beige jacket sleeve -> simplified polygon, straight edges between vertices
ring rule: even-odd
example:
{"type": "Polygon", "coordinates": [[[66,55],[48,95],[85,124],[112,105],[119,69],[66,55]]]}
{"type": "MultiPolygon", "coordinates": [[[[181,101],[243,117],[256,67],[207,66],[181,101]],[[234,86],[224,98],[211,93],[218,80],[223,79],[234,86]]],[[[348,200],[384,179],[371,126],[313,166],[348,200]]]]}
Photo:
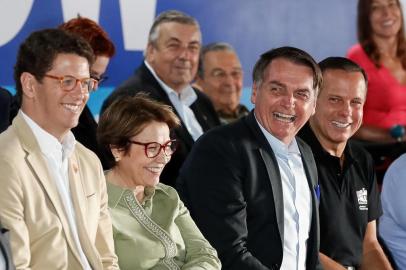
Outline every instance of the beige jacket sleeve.
{"type": "Polygon", "coordinates": [[[101,260],[103,265],[103,269],[119,269],[117,257],[114,250],[114,243],[113,236],[112,223],[110,215],[108,208],[108,199],[106,187],[106,183],[103,171],[100,169],[99,179],[101,179],[100,182],[101,202],[100,205],[100,216],[96,238],[96,247],[101,257],[101,260]]]}
{"type": "Polygon", "coordinates": [[[10,245],[13,259],[16,269],[31,269],[29,267],[31,259],[30,256],[29,232],[24,219],[24,197],[22,188],[22,184],[17,174],[18,170],[11,164],[7,161],[3,159],[0,159],[0,207],[0,219],[4,228],[10,229],[10,245]]]}

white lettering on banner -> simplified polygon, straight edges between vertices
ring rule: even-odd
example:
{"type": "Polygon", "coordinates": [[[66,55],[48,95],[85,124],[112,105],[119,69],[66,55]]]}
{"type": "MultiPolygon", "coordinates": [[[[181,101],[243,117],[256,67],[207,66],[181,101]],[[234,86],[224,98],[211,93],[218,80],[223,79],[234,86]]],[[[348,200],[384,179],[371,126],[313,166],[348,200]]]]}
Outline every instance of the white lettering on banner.
{"type": "Polygon", "coordinates": [[[144,50],[146,47],[148,35],[149,30],[155,17],[156,4],[156,0],[120,0],[120,6],[121,18],[123,33],[123,41],[125,50],[144,50]]]}
{"type": "Polygon", "coordinates": [[[33,4],[33,0],[1,0],[0,3],[0,46],[4,45],[13,39],[18,33],[21,29],[25,23],[31,10],[33,4]]]}
{"type": "Polygon", "coordinates": [[[85,0],[87,1],[79,0],[61,0],[62,9],[64,21],[65,22],[73,18],[76,18],[80,13],[80,15],[88,18],[93,20],[98,23],[99,22],[100,2],[102,0],[85,0]]]}
{"type": "MultiPolygon", "coordinates": [[[[157,0],[119,0],[120,7],[124,49],[132,51],[141,51],[145,49],[147,42],[149,29],[155,17],[156,4],[157,0]]],[[[4,45],[13,39],[19,32],[24,25],[31,12],[34,0],[0,0],[0,26],[0,46],[4,45]]],[[[99,23],[101,0],[61,0],[63,17],[65,22],[72,18],[77,17],[78,13],[99,23]]],[[[120,13],[115,16],[120,16],[120,13]]],[[[38,16],[41,14],[35,14],[38,16]]]]}

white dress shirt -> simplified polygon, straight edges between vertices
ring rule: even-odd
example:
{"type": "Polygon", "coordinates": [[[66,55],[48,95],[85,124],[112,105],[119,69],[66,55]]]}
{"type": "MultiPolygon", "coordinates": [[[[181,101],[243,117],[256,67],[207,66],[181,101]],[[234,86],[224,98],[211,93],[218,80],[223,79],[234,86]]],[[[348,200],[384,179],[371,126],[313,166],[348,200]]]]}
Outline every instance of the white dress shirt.
{"type": "Polygon", "coordinates": [[[263,128],[259,122],[257,121],[262,131],[273,150],[276,156],[280,173],[281,174],[283,198],[284,212],[284,232],[283,239],[284,243],[282,264],[280,269],[287,270],[306,270],[307,241],[309,236],[312,212],[311,203],[311,195],[306,175],[304,169],[299,149],[295,139],[288,145],[285,144],[263,128]]]}
{"type": "Polygon", "coordinates": [[[68,219],[72,235],[73,235],[74,241],[78,249],[81,261],[86,270],[90,270],[91,268],[81,246],[79,238],[75,216],[75,210],[72,202],[69,185],[68,170],[68,160],[71,154],[73,153],[76,142],[73,133],[69,131],[64,138],[61,144],[55,137],[44,130],[29,117],[25,113],[21,111],[24,119],[33,132],[38,143],[50,173],[54,180],[68,219]]]}
{"type": "Polygon", "coordinates": [[[174,108],[180,117],[189,133],[195,141],[203,134],[203,130],[190,107],[196,100],[197,96],[193,88],[189,85],[182,90],[178,93],[172,89],[159,78],[153,69],[146,60],[144,62],[146,66],[164,90],[168,96],[174,108]]]}

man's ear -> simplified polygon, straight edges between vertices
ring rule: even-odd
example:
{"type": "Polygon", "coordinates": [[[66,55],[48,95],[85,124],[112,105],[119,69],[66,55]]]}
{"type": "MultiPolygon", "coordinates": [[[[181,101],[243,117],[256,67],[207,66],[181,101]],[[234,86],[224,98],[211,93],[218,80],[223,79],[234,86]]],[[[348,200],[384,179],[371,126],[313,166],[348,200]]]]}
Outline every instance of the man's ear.
{"type": "Polygon", "coordinates": [[[20,76],[20,80],[22,88],[22,94],[28,97],[28,98],[32,98],[35,96],[36,88],[36,84],[37,82],[35,78],[32,74],[27,72],[23,72],[20,76]]]}
{"type": "Polygon", "coordinates": [[[317,103],[317,97],[316,100],[314,102],[313,111],[311,115],[312,116],[316,113],[317,103]]]}
{"type": "Polygon", "coordinates": [[[257,88],[260,86],[255,82],[253,82],[252,91],[251,97],[250,99],[252,104],[255,104],[256,102],[257,90],[258,92],[257,88]]]}
{"type": "Polygon", "coordinates": [[[146,50],[145,57],[149,64],[150,63],[154,60],[154,52],[155,48],[153,44],[152,43],[148,43],[147,46],[146,50]]]}

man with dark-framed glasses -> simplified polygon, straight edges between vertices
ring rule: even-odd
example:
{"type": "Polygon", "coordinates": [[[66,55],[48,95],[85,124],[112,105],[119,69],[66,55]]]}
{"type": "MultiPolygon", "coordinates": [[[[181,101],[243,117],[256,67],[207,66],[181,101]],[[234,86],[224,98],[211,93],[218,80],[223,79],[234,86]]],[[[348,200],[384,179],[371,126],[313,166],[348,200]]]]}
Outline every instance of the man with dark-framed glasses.
{"type": "Polygon", "coordinates": [[[87,42],[62,30],[49,29],[32,33],[20,46],[14,73],[17,93],[21,98],[21,107],[11,126],[0,136],[0,169],[2,173],[0,177],[0,203],[1,207],[0,218],[3,226],[10,230],[10,239],[14,262],[17,269],[118,269],[117,258],[114,252],[111,221],[108,212],[106,186],[100,162],[92,152],[78,143],[70,130],[78,124],[79,117],[89,97],[89,93],[95,89],[97,81],[90,77],[89,68],[94,59],[93,51],[87,42]]]}

